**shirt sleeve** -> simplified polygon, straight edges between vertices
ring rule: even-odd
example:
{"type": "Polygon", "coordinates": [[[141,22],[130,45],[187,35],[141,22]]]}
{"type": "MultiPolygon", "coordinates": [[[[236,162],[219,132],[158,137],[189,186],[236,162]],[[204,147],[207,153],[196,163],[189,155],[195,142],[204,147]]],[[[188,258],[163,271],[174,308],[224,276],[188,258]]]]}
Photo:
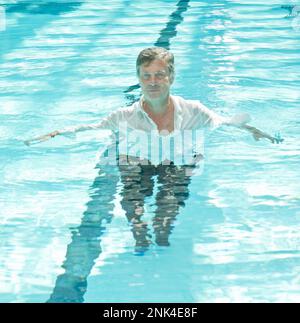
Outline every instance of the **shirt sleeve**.
{"type": "Polygon", "coordinates": [[[110,114],[99,122],[94,124],[87,124],[69,127],[67,127],[61,130],[59,133],[63,135],[74,134],[78,132],[89,130],[97,130],[95,129],[102,130],[113,130],[111,131],[117,130],[120,119],[120,111],[115,111],[110,114]]]}
{"type": "Polygon", "coordinates": [[[207,127],[213,129],[214,129],[223,125],[228,125],[230,120],[226,117],[222,116],[211,110],[204,105],[199,101],[195,101],[197,102],[195,106],[193,108],[193,122],[195,127],[207,127]]]}
{"type": "Polygon", "coordinates": [[[204,106],[201,102],[197,101],[197,105],[194,109],[196,127],[207,127],[211,129],[214,129],[224,125],[229,126],[238,127],[242,127],[251,121],[251,116],[247,113],[243,113],[237,114],[231,117],[222,116],[204,106]]]}

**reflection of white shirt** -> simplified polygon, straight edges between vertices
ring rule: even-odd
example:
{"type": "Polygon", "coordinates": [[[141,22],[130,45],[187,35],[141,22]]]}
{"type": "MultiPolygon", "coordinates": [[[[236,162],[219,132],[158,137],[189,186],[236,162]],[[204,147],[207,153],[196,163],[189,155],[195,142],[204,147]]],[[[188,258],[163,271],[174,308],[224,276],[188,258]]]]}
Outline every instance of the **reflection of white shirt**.
{"type": "Polygon", "coordinates": [[[196,154],[203,154],[203,135],[198,132],[196,142],[192,142],[190,132],[193,130],[208,128],[213,129],[224,124],[231,124],[230,120],[217,114],[206,107],[199,101],[193,100],[186,100],[179,96],[172,96],[170,97],[174,104],[174,130],[171,134],[162,136],[159,132],[156,124],[142,108],[142,98],[137,102],[128,108],[121,108],[109,114],[106,118],[102,119],[99,123],[68,128],[61,131],[61,134],[73,133],[86,130],[97,129],[108,129],[118,133],[119,154],[129,155],[149,160],[152,164],[156,165],[165,160],[174,160],[178,164],[190,164],[189,158],[196,154]],[[182,159],[183,153],[187,158],[182,159]]]}

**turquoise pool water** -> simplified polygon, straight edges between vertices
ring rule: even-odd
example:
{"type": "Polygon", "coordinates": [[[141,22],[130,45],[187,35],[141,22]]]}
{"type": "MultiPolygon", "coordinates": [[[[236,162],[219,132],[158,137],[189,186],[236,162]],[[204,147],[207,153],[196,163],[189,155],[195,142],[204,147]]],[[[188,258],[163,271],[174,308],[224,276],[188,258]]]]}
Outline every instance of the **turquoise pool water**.
{"type": "MultiPolygon", "coordinates": [[[[6,28],[0,32],[0,191],[0,219],[1,223],[0,256],[0,302],[44,302],[48,301],[123,302],[300,302],[300,219],[299,130],[300,72],[299,15],[287,17],[289,12],[280,6],[297,4],[296,1],[259,0],[197,1],[154,0],[150,2],[117,0],[49,1],[10,1],[0,2],[6,13],[6,28]],[[94,131],[79,134],[73,139],[62,137],[31,147],[24,146],[21,140],[71,125],[96,122],[115,108],[131,104],[139,95],[135,73],[135,59],[140,50],[155,44],[169,46],[176,59],[176,78],[172,93],[200,101],[224,116],[247,111],[253,118],[252,124],[273,134],[279,130],[285,140],[280,146],[264,141],[255,142],[249,135],[238,130],[218,129],[208,137],[205,144],[205,165],[203,175],[191,178],[189,196],[173,223],[168,246],[159,246],[154,242],[145,253],[136,252],[133,235],[121,205],[122,187],[117,170],[101,177],[95,167],[97,150],[106,145],[107,137],[94,131]],[[87,214],[92,216],[101,215],[101,220],[86,224],[87,214]]],[[[153,233],[152,220],[156,207],[154,198],[146,197],[144,220],[149,223],[149,232],[153,233]]],[[[155,177],[154,194],[159,194],[161,187],[155,177]]]]}

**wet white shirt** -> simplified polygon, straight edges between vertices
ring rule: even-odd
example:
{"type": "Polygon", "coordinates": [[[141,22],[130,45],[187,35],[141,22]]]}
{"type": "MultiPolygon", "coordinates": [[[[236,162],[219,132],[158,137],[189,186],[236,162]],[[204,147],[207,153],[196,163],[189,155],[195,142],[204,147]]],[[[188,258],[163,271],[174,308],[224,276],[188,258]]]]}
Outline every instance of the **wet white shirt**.
{"type": "Polygon", "coordinates": [[[195,154],[201,154],[203,146],[203,131],[205,128],[214,129],[222,125],[230,125],[239,126],[250,120],[235,120],[221,116],[209,109],[197,100],[186,100],[179,96],[170,95],[174,108],[174,131],[167,135],[163,135],[159,132],[156,124],[142,108],[143,97],[128,108],[122,108],[110,113],[107,117],[102,119],[99,123],[87,125],[82,125],[64,129],[59,133],[64,134],[74,133],[87,130],[96,129],[108,129],[118,134],[119,154],[126,155],[130,155],[151,161],[152,164],[156,165],[166,160],[175,160],[177,164],[190,164],[191,160],[195,154]],[[191,132],[196,130],[199,130],[195,137],[191,132]],[[194,137],[195,142],[190,138],[194,137]],[[184,154],[186,158],[181,158],[184,154]]]}
{"type": "MultiPolygon", "coordinates": [[[[179,96],[170,95],[171,99],[174,105],[174,130],[178,130],[197,129],[206,127],[215,128],[223,124],[228,124],[228,118],[222,117],[206,107],[198,100],[186,100],[179,96]]],[[[99,123],[87,125],[83,125],[67,128],[61,131],[62,134],[71,133],[93,129],[108,129],[113,131],[117,130],[120,124],[126,122],[128,126],[134,129],[146,131],[157,130],[157,126],[147,113],[143,110],[142,105],[143,97],[128,108],[122,108],[110,113],[107,117],[102,119],[99,123]]]]}

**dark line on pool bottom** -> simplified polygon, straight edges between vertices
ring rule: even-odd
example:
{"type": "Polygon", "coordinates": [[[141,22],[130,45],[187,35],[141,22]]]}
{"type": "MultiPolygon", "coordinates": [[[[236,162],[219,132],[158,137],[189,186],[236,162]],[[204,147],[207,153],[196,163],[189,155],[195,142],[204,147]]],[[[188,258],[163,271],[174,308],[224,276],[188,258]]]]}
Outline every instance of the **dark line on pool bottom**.
{"type": "MultiPolygon", "coordinates": [[[[62,266],[66,271],[58,276],[52,294],[47,302],[66,302],[83,303],[87,285],[87,279],[91,270],[102,251],[100,243],[100,238],[105,231],[106,225],[111,222],[112,218],[113,206],[112,202],[114,198],[117,184],[119,180],[119,174],[117,168],[109,170],[106,175],[100,171],[98,176],[91,187],[91,200],[87,204],[87,209],[83,215],[82,221],[79,227],[73,230],[72,235],[72,242],[68,245],[66,258],[62,266]]],[[[177,9],[169,16],[170,18],[164,29],[160,32],[160,36],[154,45],[168,49],[170,46],[170,39],[177,35],[176,26],[183,21],[182,13],[188,9],[189,0],[180,0],[177,4],[177,9]]],[[[134,237],[140,250],[147,250],[144,248],[147,243],[147,228],[142,227],[142,231],[138,232],[133,228],[134,237]],[[142,234],[142,240],[138,241],[137,234],[142,234]]],[[[188,190],[189,178],[187,178],[186,190],[181,197],[179,196],[176,208],[180,206],[184,206],[184,200],[188,198],[189,194],[188,190]]],[[[123,93],[128,93],[140,87],[139,84],[128,87],[123,93]]],[[[136,101],[135,95],[126,95],[130,105],[136,101]]],[[[157,238],[159,244],[164,245],[168,245],[165,237],[161,237],[161,241],[157,238]]],[[[140,187],[145,193],[140,201],[142,203],[149,192],[145,191],[145,187],[140,187]]],[[[163,201],[166,192],[162,189],[159,198],[163,201]]],[[[165,213],[165,206],[160,205],[161,211],[165,213]]],[[[172,226],[170,221],[168,236],[171,232],[172,226]]],[[[147,186],[144,179],[139,182],[147,186]]],[[[128,208],[127,217],[129,221],[130,216],[128,208]]],[[[158,217],[157,222],[164,220],[158,217]]],[[[178,210],[176,210],[173,219],[174,220],[178,210]]],[[[147,181],[150,183],[151,179],[147,177],[147,181]]],[[[157,223],[159,227],[163,223],[157,223]]]]}
{"type": "MultiPolygon", "coordinates": [[[[160,36],[156,42],[155,41],[154,46],[162,47],[168,49],[170,49],[170,40],[176,36],[177,34],[177,30],[176,28],[183,20],[184,19],[182,15],[189,8],[189,4],[190,0],[181,0],[176,4],[177,8],[174,12],[171,13],[171,14],[165,28],[160,31],[160,36]]],[[[123,92],[126,94],[140,88],[140,84],[136,84],[134,85],[130,86],[123,92]]],[[[132,104],[139,99],[133,95],[127,95],[126,97],[129,101],[130,102],[126,105],[130,105],[132,104]]]]}
{"type": "Polygon", "coordinates": [[[135,250],[137,255],[143,255],[149,248],[152,242],[147,223],[142,220],[145,201],[146,197],[153,195],[154,189],[154,182],[153,177],[157,175],[157,181],[159,185],[159,190],[155,197],[156,208],[152,222],[153,230],[155,237],[155,243],[159,246],[169,247],[169,238],[174,227],[173,223],[179,213],[180,207],[184,207],[189,195],[189,185],[192,177],[186,174],[186,170],[194,166],[186,166],[179,168],[173,165],[168,166],[164,165],[155,166],[151,165],[135,166],[127,166],[123,165],[118,168],[113,166],[100,167],[99,174],[92,185],[90,195],[93,199],[87,203],[87,209],[84,213],[81,224],[72,233],[72,240],[67,249],[66,258],[62,266],[66,270],[63,274],[58,276],[53,292],[48,302],[73,302],[80,303],[84,301],[84,297],[87,287],[87,280],[96,260],[102,252],[101,245],[101,237],[105,231],[106,225],[112,221],[115,195],[120,171],[123,187],[120,194],[121,200],[121,205],[130,224],[135,243],[135,250]]]}
{"type": "Polygon", "coordinates": [[[87,279],[94,264],[96,259],[98,258],[102,251],[100,243],[100,238],[105,231],[106,225],[110,223],[112,219],[113,204],[112,203],[116,189],[116,185],[119,179],[116,173],[112,169],[107,173],[100,174],[94,181],[91,187],[89,196],[92,198],[87,204],[87,210],[85,211],[80,225],[72,230],[72,234],[71,243],[68,245],[65,260],[62,266],[66,271],[57,277],[54,289],[48,301],[57,303],[68,302],[80,303],[84,301],[83,297],[86,291],[87,285],[87,279]]]}

